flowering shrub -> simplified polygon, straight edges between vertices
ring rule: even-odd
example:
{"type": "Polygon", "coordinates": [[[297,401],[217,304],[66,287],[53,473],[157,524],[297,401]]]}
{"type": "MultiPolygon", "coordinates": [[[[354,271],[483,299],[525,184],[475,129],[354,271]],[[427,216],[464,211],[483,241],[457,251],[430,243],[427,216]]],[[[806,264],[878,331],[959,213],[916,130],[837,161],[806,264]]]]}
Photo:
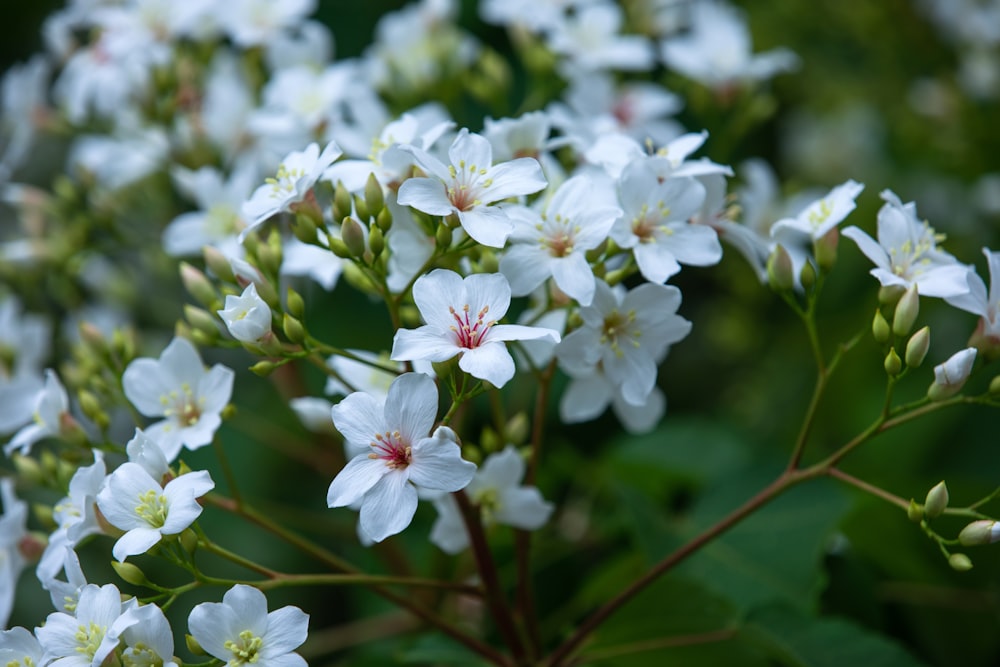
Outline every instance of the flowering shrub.
{"type": "MultiPolygon", "coordinates": [[[[584,664],[799,665],[996,663],[1000,635],[988,633],[996,559],[984,546],[1000,540],[994,473],[976,459],[996,438],[991,409],[1000,406],[1000,258],[996,230],[959,219],[997,219],[1000,177],[976,171],[976,211],[924,219],[902,193],[913,187],[876,170],[871,146],[848,137],[872,122],[864,109],[787,122],[786,181],[750,148],[782,119],[777,88],[810,61],[786,47],[754,49],[745,14],[720,0],[681,2],[586,0],[482,0],[479,4],[424,0],[378,17],[373,42],[357,57],[333,59],[333,37],[312,0],[75,0],[46,18],[44,51],[7,71],[1,92],[0,177],[8,210],[0,233],[0,503],[0,626],[0,666],[421,664],[566,665],[584,664]],[[979,613],[974,622],[923,631],[934,603],[979,613]],[[883,623],[904,602],[919,610],[883,623]]],[[[961,56],[957,71],[912,83],[911,112],[940,122],[996,110],[1000,77],[997,3],[980,3],[963,16],[943,1],[916,3],[961,56]]],[[[334,34],[353,32],[347,10],[334,22],[334,34]]]]}

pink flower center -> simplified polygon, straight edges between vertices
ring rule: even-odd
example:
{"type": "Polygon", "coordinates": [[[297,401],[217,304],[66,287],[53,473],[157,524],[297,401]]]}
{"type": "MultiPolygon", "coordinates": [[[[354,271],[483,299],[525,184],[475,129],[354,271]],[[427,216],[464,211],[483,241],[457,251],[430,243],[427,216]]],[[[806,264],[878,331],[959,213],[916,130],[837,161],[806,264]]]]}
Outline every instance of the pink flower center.
{"type": "Polygon", "coordinates": [[[495,320],[485,321],[484,319],[488,311],[488,306],[484,306],[479,312],[474,322],[470,318],[470,307],[466,303],[460,313],[450,306],[449,311],[452,315],[457,325],[449,327],[456,334],[458,346],[468,349],[472,349],[481,345],[488,331],[496,322],[495,320]]]}
{"type": "Polygon", "coordinates": [[[368,455],[370,459],[382,459],[390,469],[398,469],[405,468],[410,464],[412,454],[411,447],[403,441],[399,430],[391,433],[387,432],[383,434],[379,433],[375,435],[375,441],[369,443],[374,451],[368,455]]]}

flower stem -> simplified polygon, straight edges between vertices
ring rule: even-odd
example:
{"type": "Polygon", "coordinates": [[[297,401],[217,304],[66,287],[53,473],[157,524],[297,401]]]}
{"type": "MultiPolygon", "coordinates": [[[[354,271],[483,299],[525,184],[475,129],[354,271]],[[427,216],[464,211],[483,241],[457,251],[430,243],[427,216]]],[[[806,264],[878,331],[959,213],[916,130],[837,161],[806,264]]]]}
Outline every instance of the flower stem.
{"type": "Polygon", "coordinates": [[[909,502],[903,498],[855,477],[835,467],[832,467],[827,470],[827,475],[884,500],[901,508],[904,512],[908,510],[909,506],[909,502]]]}

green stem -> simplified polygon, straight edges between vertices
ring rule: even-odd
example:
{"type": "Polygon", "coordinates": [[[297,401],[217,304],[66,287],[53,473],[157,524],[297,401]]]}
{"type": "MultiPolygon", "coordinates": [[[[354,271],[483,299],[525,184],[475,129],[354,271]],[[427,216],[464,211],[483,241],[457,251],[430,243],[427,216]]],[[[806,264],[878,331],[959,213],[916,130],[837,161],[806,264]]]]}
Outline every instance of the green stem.
{"type": "Polygon", "coordinates": [[[903,498],[855,477],[835,467],[832,467],[827,470],[827,475],[884,500],[899,507],[905,512],[909,509],[910,502],[903,498]]]}
{"type": "Polygon", "coordinates": [[[212,444],[230,489],[232,495],[235,502],[239,505],[243,505],[243,500],[236,481],[236,477],[233,471],[223,445],[219,438],[213,438],[212,444]]]}
{"type": "Polygon", "coordinates": [[[271,579],[277,578],[282,575],[276,571],[266,567],[228,550],[202,536],[199,542],[199,546],[204,549],[227,560],[271,579]]]}

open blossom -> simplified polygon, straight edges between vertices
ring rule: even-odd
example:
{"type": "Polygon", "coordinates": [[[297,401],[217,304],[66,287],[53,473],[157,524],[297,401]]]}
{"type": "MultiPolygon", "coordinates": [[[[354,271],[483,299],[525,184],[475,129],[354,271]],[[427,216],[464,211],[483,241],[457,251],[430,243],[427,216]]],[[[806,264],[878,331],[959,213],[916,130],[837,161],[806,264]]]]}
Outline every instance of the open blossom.
{"type": "Polygon", "coordinates": [[[601,365],[593,367],[576,367],[563,364],[562,368],[571,378],[561,397],[559,405],[560,418],[567,424],[589,421],[600,417],[610,405],[614,414],[625,429],[631,434],[640,434],[649,432],[658,424],[666,409],[666,397],[656,385],[643,402],[637,404],[627,401],[624,397],[621,385],[614,382],[604,371],[601,365]]]}
{"type": "Polygon", "coordinates": [[[121,595],[116,586],[109,584],[100,587],[94,584],[89,584],[81,591],[78,603],[73,613],[55,612],[49,615],[43,625],[36,630],[36,635],[44,651],[46,662],[53,667],[99,667],[118,645],[120,632],[136,620],[123,615],[121,595]]]}
{"type": "Polygon", "coordinates": [[[49,537],[49,542],[39,561],[36,570],[39,579],[43,581],[54,579],[65,563],[65,547],[73,547],[86,537],[101,532],[96,513],[96,496],[102,487],[107,473],[102,451],[93,449],[94,462],[90,465],[78,468],[69,482],[69,494],[53,506],[53,518],[58,526],[49,537]]]}
{"type": "Polygon", "coordinates": [[[459,368],[473,376],[487,381],[499,388],[513,377],[515,370],[514,362],[505,345],[506,341],[548,338],[558,343],[560,334],[550,329],[517,325],[501,325],[496,323],[506,314],[510,304],[511,292],[507,279],[501,274],[476,274],[463,278],[453,271],[437,269],[421,277],[413,285],[413,298],[426,324],[415,330],[399,329],[394,338],[391,358],[396,361],[419,360],[442,362],[459,355],[459,368]]]}
{"type": "Polygon", "coordinates": [[[843,235],[855,241],[860,249],[876,266],[870,273],[879,280],[881,286],[898,286],[906,289],[912,284],[917,284],[919,295],[935,297],[954,297],[969,292],[967,276],[970,268],[961,264],[950,254],[937,248],[938,235],[928,223],[917,220],[915,203],[903,204],[895,194],[887,190],[881,195],[885,202],[878,214],[877,242],[859,228],[853,226],[843,230],[843,235]]]}
{"type": "Polygon", "coordinates": [[[927,393],[933,400],[940,400],[958,393],[967,381],[972,371],[977,355],[977,348],[971,347],[955,353],[944,362],[934,367],[935,379],[927,393]]]}
{"type": "Polygon", "coordinates": [[[221,422],[221,412],[231,397],[234,375],[231,369],[218,364],[206,371],[195,347],[184,338],[175,338],[164,350],[159,359],[141,358],[132,361],[124,372],[122,380],[125,396],[142,414],[152,417],[162,416],[164,419],[149,426],[145,433],[160,444],[168,461],[174,461],[183,445],[192,450],[209,444],[221,422]]]}
{"type": "Polygon", "coordinates": [[[547,184],[539,164],[534,158],[523,157],[493,166],[492,148],[488,140],[463,128],[449,148],[449,166],[415,145],[403,147],[414,155],[415,161],[430,177],[408,178],[399,188],[397,202],[432,215],[446,216],[454,213],[469,236],[481,244],[498,248],[503,247],[513,228],[512,224],[503,209],[489,204],[511,197],[530,194],[541,190],[547,184]]]}
{"type": "Polygon", "coordinates": [[[196,499],[215,487],[207,471],[190,472],[175,478],[163,487],[138,463],[126,462],[112,473],[97,498],[98,507],[110,524],[126,532],[115,544],[112,551],[115,558],[122,563],[128,556],[144,553],[161,540],[164,535],[176,535],[191,525],[203,511],[196,499]]]}
{"type": "Polygon", "coordinates": [[[292,210],[292,206],[305,200],[323,173],[342,154],[335,142],[330,142],[321,153],[318,144],[312,143],[303,151],[295,151],[287,155],[280,164],[274,177],[268,178],[265,183],[257,188],[241,209],[248,225],[240,234],[241,242],[247,233],[274,215],[292,210]]]}
{"type": "Polygon", "coordinates": [[[983,252],[987,259],[990,278],[990,286],[988,290],[985,283],[977,273],[970,271],[967,275],[969,290],[967,294],[944,298],[946,302],[955,307],[980,316],[980,334],[985,337],[1000,342],[1000,252],[991,251],[987,248],[983,248],[983,252]]]}
{"type": "Polygon", "coordinates": [[[357,453],[331,483],[328,493],[328,505],[332,508],[360,504],[360,530],[376,543],[408,527],[415,512],[418,498],[417,489],[451,492],[464,488],[470,481],[476,469],[475,465],[462,459],[455,435],[448,427],[441,427],[429,436],[437,415],[438,393],[433,380],[424,374],[407,373],[394,380],[384,401],[365,393],[354,392],[332,408],[332,418],[348,449],[357,453]]]}
{"type": "MultiPolygon", "coordinates": [[[[37,667],[44,664],[42,648],[35,636],[29,631],[22,627],[16,627],[8,630],[0,631],[0,663],[8,667],[37,667]]],[[[13,594],[14,590],[12,586],[9,591],[13,594]]]]}
{"type": "MultiPolygon", "coordinates": [[[[464,490],[471,502],[479,507],[484,525],[503,524],[523,530],[536,530],[546,523],[554,509],[553,503],[546,502],[536,487],[521,485],[525,472],[524,460],[514,447],[508,445],[502,452],[491,454],[464,490]]],[[[457,504],[452,495],[444,495],[434,501],[439,514],[431,532],[430,539],[444,551],[451,554],[458,553],[468,545],[468,535],[457,504]]]]}
{"type": "Polygon", "coordinates": [[[20,543],[27,535],[28,504],[17,498],[14,492],[14,483],[11,478],[0,478],[0,533],[0,627],[5,627],[12,611],[17,581],[25,565],[25,560],[20,551],[20,543]]]}
{"type": "Polygon", "coordinates": [[[676,287],[649,283],[641,285],[624,294],[599,281],[592,305],[580,309],[583,325],[566,336],[556,349],[556,355],[565,371],[575,378],[599,367],[614,386],[620,388],[624,401],[637,406],[645,404],[655,385],[658,363],[664,356],[670,345],[682,339],[690,332],[691,323],[676,313],[681,301],[681,293],[676,287]]]}
{"type": "Polygon", "coordinates": [[[33,445],[40,440],[57,435],[62,431],[65,420],[72,419],[69,414],[69,401],[67,393],[53,370],[49,369],[46,373],[44,386],[35,398],[33,422],[18,431],[4,447],[4,453],[8,455],[16,451],[23,455],[27,455],[33,445]]]}
{"type": "Polygon", "coordinates": [[[121,631],[121,641],[126,646],[122,654],[122,666],[127,667],[177,667],[177,663],[173,662],[174,650],[173,632],[161,608],[151,603],[140,606],[129,607],[127,612],[132,622],[121,631]]]}
{"type": "Polygon", "coordinates": [[[255,343],[259,341],[271,332],[272,316],[270,308],[258,294],[254,283],[250,283],[239,296],[231,295],[226,296],[224,309],[217,311],[232,336],[239,341],[247,343],[255,343]]]}
{"type": "Polygon", "coordinates": [[[589,305],[593,297],[595,278],[585,254],[605,241],[613,223],[621,211],[611,203],[603,199],[594,180],[583,174],[572,178],[561,185],[542,213],[528,207],[512,207],[510,214],[515,226],[509,245],[500,262],[500,270],[510,283],[512,294],[520,296],[527,295],[551,276],[561,291],[584,305],[589,305]]]}
{"type": "Polygon", "coordinates": [[[191,634],[206,653],[233,667],[249,664],[259,667],[306,667],[306,661],[293,651],[307,639],[309,616],[296,606],[286,606],[269,613],[264,593],[250,586],[238,584],[226,592],[221,603],[203,603],[196,606],[189,615],[188,624],[191,634]]]}

